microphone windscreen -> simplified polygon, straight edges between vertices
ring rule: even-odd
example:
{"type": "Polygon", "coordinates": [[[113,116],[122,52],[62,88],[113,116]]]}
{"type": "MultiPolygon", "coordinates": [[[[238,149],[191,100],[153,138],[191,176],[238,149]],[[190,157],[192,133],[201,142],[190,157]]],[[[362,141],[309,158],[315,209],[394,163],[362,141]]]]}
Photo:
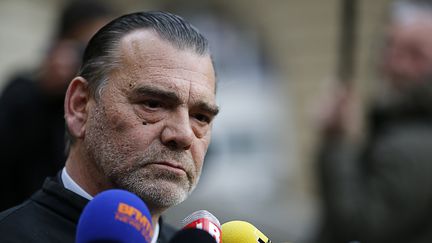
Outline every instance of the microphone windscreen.
{"type": "Polygon", "coordinates": [[[187,228],[177,232],[174,236],[169,242],[170,243],[216,243],[216,240],[207,232],[206,231],[194,228],[187,228]]]}
{"type": "Polygon", "coordinates": [[[191,214],[184,219],[182,221],[183,226],[185,227],[198,220],[202,219],[206,219],[219,227],[221,226],[219,221],[214,215],[209,212],[205,210],[200,210],[196,211],[191,214]]]}
{"type": "Polygon", "coordinates": [[[222,242],[225,243],[272,243],[261,231],[259,231],[256,227],[249,223],[244,221],[230,221],[222,225],[222,242]]]}
{"type": "Polygon", "coordinates": [[[182,222],[184,227],[183,228],[185,229],[190,228],[194,228],[206,231],[207,232],[212,236],[213,236],[217,243],[221,243],[221,226],[219,220],[213,215],[209,212],[205,210],[200,210],[194,212],[190,215],[185,218],[182,222]]]}
{"type": "Polygon", "coordinates": [[[95,196],[85,207],[80,217],[77,228],[76,243],[107,242],[126,243],[135,242],[150,243],[153,236],[153,230],[150,213],[146,205],[139,197],[132,193],[127,191],[116,189],[112,189],[103,192],[95,196]]]}

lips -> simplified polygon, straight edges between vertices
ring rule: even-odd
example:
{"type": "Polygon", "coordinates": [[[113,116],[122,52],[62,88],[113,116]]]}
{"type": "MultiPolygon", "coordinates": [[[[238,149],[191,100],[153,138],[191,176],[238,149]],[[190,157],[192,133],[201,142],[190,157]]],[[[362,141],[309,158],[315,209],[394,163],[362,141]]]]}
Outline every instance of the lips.
{"type": "Polygon", "coordinates": [[[181,165],[177,163],[170,162],[164,161],[160,161],[162,162],[156,162],[151,164],[159,167],[163,167],[165,169],[174,171],[178,173],[186,173],[186,172],[185,168],[181,165]]]}

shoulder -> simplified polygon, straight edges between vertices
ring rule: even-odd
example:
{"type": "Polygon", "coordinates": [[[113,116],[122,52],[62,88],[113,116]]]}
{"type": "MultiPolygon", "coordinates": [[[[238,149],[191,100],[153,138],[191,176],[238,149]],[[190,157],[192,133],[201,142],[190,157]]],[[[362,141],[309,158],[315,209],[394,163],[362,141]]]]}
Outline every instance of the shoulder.
{"type": "Polygon", "coordinates": [[[422,182],[432,186],[432,178],[429,174],[432,167],[430,160],[432,156],[432,126],[425,123],[418,123],[397,127],[376,138],[369,152],[368,157],[371,161],[369,165],[373,167],[375,174],[391,176],[395,183],[402,185],[402,180],[411,183],[422,182]]]}
{"type": "Polygon", "coordinates": [[[32,213],[32,206],[30,201],[27,201],[22,204],[15,207],[9,209],[0,213],[0,234],[2,238],[2,242],[30,242],[33,236],[29,233],[31,232],[27,226],[29,223],[33,223],[34,213],[32,213]]]}
{"type": "Polygon", "coordinates": [[[417,122],[419,123],[403,124],[405,125],[395,126],[390,129],[382,135],[376,138],[376,146],[381,149],[389,149],[396,150],[400,152],[407,152],[411,153],[415,152],[419,152],[427,154],[432,154],[432,150],[430,149],[432,146],[432,126],[427,122],[417,122]]]}
{"type": "Polygon", "coordinates": [[[49,206],[36,201],[31,198],[22,204],[20,205],[0,213],[0,230],[1,242],[27,242],[32,243],[41,242],[74,242],[75,231],[76,225],[66,217],[49,206]]]}
{"type": "Polygon", "coordinates": [[[0,227],[1,227],[10,223],[17,219],[22,218],[23,215],[25,215],[30,203],[30,201],[27,201],[19,205],[8,209],[2,212],[0,212],[0,227]]]}

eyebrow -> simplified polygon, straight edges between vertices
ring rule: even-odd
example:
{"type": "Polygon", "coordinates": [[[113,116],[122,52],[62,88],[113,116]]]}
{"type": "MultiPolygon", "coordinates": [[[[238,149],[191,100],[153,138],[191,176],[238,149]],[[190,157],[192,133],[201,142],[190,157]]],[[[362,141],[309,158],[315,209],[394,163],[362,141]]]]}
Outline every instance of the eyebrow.
{"type": "MultiPolygon", "coordinates": [[[[155,87],[151,86],[142,86],[137,88],[133,91],[135,97],[136,96],[146,96],[157,97],[168,101],[174,104],[178,104],[182,103],[180,98],[175,92],[169,91],[155,87]]],[[[209,113],[213,116],[216,116],[219,112],[219,107],[216,105],[211,104],[203,101],[199,102],[200,103],[193,105],[198,108],[200,108],[199,109],[209,113]]]]}
{"type": "Polygon", "coordinates": [[[139,96],[152,96],[164,99],[174,103],[180,103],[180,98],[175,92],[169,91],[154,87],[150,86],[143,86],[139,87],[133,91],[134,95],[139,96]]]}
{"type": "Polygon", "coordinates": [[[199,102],[197,106],[200,110],[204,110],[204,111],[209,113],[213,116],[216,116],[219,112],[219,108],[218,106],[209,104],[204,102],[199,102]]]}

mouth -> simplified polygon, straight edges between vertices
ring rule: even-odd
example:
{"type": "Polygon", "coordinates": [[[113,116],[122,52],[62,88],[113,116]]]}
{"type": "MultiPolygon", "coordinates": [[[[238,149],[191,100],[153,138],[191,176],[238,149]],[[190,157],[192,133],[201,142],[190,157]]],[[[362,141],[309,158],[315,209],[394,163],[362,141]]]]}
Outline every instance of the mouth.
{"type": "Polygon", "coordinates": [[[178,163],[166,161],[161,161],[153,163],[152,163],[149,165],[157,167],[161,169],[166,170],[173,172],[177,174],[186,174],[186,171],[184,167],[178,163]]]}

